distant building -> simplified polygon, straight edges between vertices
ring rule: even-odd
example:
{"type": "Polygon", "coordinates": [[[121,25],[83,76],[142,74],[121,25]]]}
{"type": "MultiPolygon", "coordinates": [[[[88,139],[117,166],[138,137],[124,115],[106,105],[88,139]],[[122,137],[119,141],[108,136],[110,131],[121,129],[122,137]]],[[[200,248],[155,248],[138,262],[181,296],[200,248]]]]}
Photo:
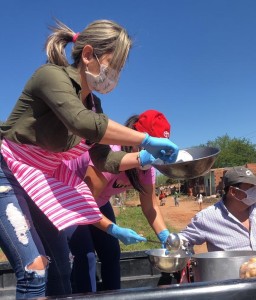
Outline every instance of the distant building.
{"type": "MultiPolygon", "coordinates": [[[[206,174],[197,178],[188,180],[186,183],[187,193],[191,193],[192,189],[192,193],[195,197],[196,194],[201,193],[207,196],[215,195],[218,194],[222,194],[223,188],[224,188],[223,181],[223,177],[226,172],[231,167],[225,167],[227,168],[222,168],[212,169],[206,174]]],[[[244,166],[244,167],[249,168],[256,176],[256,163],[249,163],[245,165],[244,166]]]]}

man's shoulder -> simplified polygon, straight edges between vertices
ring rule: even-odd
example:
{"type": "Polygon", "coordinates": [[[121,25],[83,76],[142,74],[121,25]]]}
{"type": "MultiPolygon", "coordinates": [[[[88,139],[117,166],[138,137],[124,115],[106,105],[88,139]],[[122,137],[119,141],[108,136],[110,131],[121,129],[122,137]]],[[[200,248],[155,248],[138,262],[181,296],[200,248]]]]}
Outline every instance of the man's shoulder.
{"type": "Polygon", "coordinates": [[[217,210],[221,210],[223,205],[223,203],[221,200],[211,205],[206,208],[205,208],[198,213],[199,214],[205,215],[209,214],[213,212],[216,212],[217,210]]]}

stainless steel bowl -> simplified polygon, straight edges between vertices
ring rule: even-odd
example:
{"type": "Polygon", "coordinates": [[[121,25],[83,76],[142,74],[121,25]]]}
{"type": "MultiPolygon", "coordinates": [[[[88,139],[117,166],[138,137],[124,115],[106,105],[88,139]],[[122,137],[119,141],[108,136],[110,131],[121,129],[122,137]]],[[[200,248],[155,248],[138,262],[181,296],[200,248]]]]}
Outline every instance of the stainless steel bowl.
{"type": "Polygon", "coordinates": [[[160,249],[156,249],[148,250],[145,252],[148,256],[151,265],[157,269],[162,272],[171,273],[181,270],[185,267],[189,260],[191,256],[192,255],[188,252],[182,250],[176,251],[167,255],[164,253],[166,253],[166,249],[162,248],[160,249]]]}
{"type": "Polygon", "coordinates": [[[219,148],[211,147],[191,147],[193,148],[182,149],[189,153],[193,158],[193,160],[184,162],[178,162],[174,163],[166,164],[160,159],[156,161],[153,165],[159,172],[168,177],[174,179],[190,179],[198,177],[203,175],[207,173],[211,168],[220,152],[219,148]]]}

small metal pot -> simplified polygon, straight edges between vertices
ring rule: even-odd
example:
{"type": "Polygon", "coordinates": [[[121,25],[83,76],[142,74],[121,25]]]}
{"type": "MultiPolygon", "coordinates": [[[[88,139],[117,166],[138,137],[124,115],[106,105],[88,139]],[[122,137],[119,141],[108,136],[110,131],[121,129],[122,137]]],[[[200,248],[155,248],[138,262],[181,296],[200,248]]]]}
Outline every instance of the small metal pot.
{"type": "Polygon", "coordinates": [[[256,256],[256,251],[216,251],[212,252],[197,254],[193,255],[190,260],[192,268],[192,272],[195,282],[212,281],[218,281],[232,279],[239,279],[239,271],[240,267],[244,262],[248,261],[251,256],[256,256]]]}

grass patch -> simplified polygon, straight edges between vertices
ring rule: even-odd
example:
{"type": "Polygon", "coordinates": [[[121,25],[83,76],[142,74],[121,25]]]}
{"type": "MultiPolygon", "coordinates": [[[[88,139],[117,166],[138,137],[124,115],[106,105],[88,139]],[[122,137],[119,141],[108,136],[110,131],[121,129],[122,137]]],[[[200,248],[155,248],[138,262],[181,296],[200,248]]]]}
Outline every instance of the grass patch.
{"type": "MultiPolygon", "coordinates": [[[[141,207],[122,207],[119,214],[117,215],[116,220],[117,225],[122,227],[129,228],[148,239],[159,241],[155,233],[148,223],[148,222],[143,213],[141,207]]],[[[121,251],[137,251],[151,249],[155,248],[159,248],[162,246],[154,243],[147,242],[143,242],[136,244],[128,245],[124,245],[121,241],[120,243],[121,251]]],[[[176,232],[175,228],[167,227],[172,232],[176,232]]]]}

